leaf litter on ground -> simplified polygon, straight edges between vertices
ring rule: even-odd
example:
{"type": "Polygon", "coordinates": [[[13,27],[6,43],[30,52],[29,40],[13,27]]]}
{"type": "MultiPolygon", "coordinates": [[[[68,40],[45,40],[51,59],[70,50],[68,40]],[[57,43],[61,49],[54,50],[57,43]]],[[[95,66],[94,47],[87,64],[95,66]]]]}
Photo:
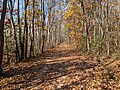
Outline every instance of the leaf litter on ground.
{"type": "Polygon", "coordinates": [[[75,50],[69,45],[65,43],[61,43],[61,44],[54,47],[45,51],[44,54],[40,55],[39,57],[35,58],[28,62],[22,62],[17,64],[13,67],[11,68],[7,68],[6,66],[5,74],[6,72],[7,76],[0,79],[0,90],[120,90],[120,85],[119,81],[115,80],[109,79],[108,74],[104,68],[104,67],[99,64],[93,60],[89,59],[86,55],[82,54],[79,52],[75,50]]]}

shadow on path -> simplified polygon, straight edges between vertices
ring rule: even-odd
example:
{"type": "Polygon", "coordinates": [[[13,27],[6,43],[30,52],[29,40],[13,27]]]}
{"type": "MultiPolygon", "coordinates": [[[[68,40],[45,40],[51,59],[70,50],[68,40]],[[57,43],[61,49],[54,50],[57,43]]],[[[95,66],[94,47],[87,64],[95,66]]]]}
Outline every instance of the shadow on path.
{"type": "MultiPolygon", "coordinates": [[[[71,84],[66,85],[59,87],[59,84],[63,82],[62,81],[66,80],[67,81],[66,79],[69,79],[69,77],[73,77],[75,73],[79,73],[83,72],[87,69],[95,68],[96,66],[96,64],[87,60],[87,58],[83,56],[80,56],[80,53],[79,53],[74,50],[68,45],[67,45],[64,43],[61,44],[52,49],[47,50],[44,54],[39,56],[39,58],[36,58],[30,62],[22,63],[24,64],[17,67],[5,72],[7,75],[5,78],[0,80],[0,83],[2,83],[2,85],[0,85],[0,89],[5,89],[7,90],[8,88],[13,90],[13,89],[17,90],[24,89],[24,90],[32,88],[36,88],[39,90],[39,89],[44,90],[44,89],[50,90],[50,89],[48,85],[47,87],[48,84],[51,85],[51,82],[54,86],[54,88],[53,90],[56,88],[56,90],[61,90],[65,88],[69,88],[71,85],[75,85],[79,84],[79,81],[71,82],[71,84]],[[3,83],[3,80],[6,80],[6,83],[3,83]],[[64,80],[61,78],[66,77],[64,80]],[[47,89],[48,87],[49,89],[47,89]],[[46,89],[45,88],[46,86],[46,89]]],[[[80,76],[81,78],[79,79],[82,79],[82,76],[80,76]]],[[[84,80],[84,77],[83,78],[84,80]]]]}

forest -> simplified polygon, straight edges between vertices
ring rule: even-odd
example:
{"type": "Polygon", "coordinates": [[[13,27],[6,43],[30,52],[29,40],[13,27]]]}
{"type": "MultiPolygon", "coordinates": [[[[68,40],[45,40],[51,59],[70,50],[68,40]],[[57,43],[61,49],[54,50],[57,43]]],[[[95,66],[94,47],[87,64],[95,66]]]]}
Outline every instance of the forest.
{"type": "Polygon", "coordinates": [[[0,90],[120,90],[120,0],[0,0],[0,90]]]}

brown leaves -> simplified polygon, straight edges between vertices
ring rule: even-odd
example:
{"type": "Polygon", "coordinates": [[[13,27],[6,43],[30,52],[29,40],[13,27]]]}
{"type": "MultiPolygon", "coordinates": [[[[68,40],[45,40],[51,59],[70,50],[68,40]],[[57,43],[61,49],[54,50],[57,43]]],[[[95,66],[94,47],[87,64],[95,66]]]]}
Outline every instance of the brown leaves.
{"type": "Polygon", "coordinates": [[[8,76],[5,78],[0,80],[0,89],[3,90],[11,90],[15,89],[30,90],[95,90],[101,90],[105,89],[114,90],[119,90],[120,88],[119,82],[115,80],[110,80],[108,77],[107,72],[105,72],[103,67],[99,65],[95,64],[97,63],[93,61],[86,58],[86,56],[82,55],[81,55],[68,45],[67,45],[64,43],[62,43],[54,48],[47,51],[46,51],[44,55],[42,55],[38,58],[33,59],[31,62],[20,63],[18,64],[14,67],[11,67],[14,69],[8,70],[8,76]]]}

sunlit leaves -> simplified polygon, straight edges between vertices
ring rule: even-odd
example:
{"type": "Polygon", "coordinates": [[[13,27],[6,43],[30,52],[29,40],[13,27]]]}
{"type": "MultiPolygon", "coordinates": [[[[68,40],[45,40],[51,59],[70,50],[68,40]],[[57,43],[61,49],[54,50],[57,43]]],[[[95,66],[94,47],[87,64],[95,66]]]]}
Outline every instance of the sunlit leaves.
{"type": "Polygon", "coordinates": [[[79,42],[79,38],[81,33],[82,22],[81,22],[83,18],[82,19],[82,14],[80,6],[75,3],[73,2],[75,1],[71,1],[67,9],[64,13],[63,16],[64,16],[65,28],[63,29],[68,30],[70,31],[69,36],[71,39],[74,45],[77,47],[79,42]]]}

